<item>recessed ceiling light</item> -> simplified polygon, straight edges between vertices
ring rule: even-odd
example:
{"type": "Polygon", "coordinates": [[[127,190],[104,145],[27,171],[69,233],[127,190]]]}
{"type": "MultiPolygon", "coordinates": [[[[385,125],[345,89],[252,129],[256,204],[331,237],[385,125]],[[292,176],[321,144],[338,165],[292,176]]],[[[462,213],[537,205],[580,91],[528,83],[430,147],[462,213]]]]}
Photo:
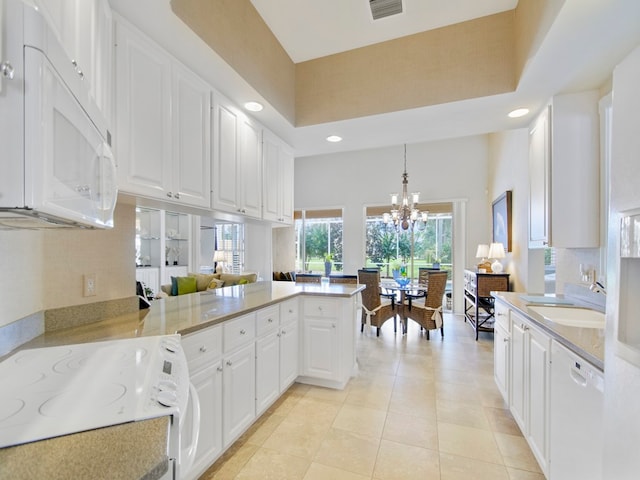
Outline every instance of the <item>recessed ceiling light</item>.
{"type": "Polygon", "coordinates": [[[326,141],[334,143],[342,141],[342,137],[335,135],[331,135],[326,138],[326,141]]]}
{"type": "Polygon", "coordinates": [[[511,118],[518,118],[523,116],[529,113],[529,109],[525,108],[519,108],[510,112],[508,115],[511,118]]]}
{"type": "Polygon", "coordinates": [[[251,101],[250,102],[246,102],[244,105],[247,110],[254,112],[258,112],[263,110],[263,105],[257,102],[251,101]]]}

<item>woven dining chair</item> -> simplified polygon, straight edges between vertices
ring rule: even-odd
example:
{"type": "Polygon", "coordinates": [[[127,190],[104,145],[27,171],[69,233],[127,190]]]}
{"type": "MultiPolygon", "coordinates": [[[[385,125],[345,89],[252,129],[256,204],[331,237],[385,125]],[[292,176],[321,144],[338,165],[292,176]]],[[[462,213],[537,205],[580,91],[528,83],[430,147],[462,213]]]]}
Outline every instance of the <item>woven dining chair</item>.
{"type": "Polygon", "coordinates": [[[424,287],[414,293],[412,292],[408,292],[404,295],[408,301],[409,308],[411,308],[412,302],[417,299],[421,299],[425,297],[428,286],[428,276],[429,272],[436,271],[440,271],[440,268],[426,267],[420,267],[418,271],[418,282],[421,287],[424,287]]]}
{"type": "Polygon", "coordinates": [[[420,302],[414,302],[408,310],[407,317],[419,324],[421,328],[426,330],[427,339],[429,339],[429,331],[435,329],[440,329],[442,338],[444,336],[443,325],[442,307],[443,297],[446,289],[447,275],[447,271],[428,271],[428,287],[424,303],[420,302]]]}
{"type": "Polygon", "coordinates": [[[395,303],[394,297],[390,297],[381,294],[380,287],[380,272],[376,270],[358,270],[358,283],[365,285],[366,287],[361,293],[362,304],[361,331],[362,332],[366,323],[377,328],[376,335],[379,336],[381,327],[387,320],[394,319],[394,333],[397,327],[395,303]]]}

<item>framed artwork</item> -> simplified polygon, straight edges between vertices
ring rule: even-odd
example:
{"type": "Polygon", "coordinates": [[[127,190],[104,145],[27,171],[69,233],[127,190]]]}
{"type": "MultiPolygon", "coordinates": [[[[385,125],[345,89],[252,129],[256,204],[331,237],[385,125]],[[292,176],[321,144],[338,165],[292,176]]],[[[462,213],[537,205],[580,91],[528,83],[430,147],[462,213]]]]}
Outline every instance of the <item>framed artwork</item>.
{"type": "Polygon", "coordinates": [[[512,240],[511,236],[512,224],[511,212],[512,206],[512,191],[508,190],[498,197],[492,204],[492,216],[493,222],[492,241],[496,243],[502,243],[506,252],[512,251],[512,240]]]}

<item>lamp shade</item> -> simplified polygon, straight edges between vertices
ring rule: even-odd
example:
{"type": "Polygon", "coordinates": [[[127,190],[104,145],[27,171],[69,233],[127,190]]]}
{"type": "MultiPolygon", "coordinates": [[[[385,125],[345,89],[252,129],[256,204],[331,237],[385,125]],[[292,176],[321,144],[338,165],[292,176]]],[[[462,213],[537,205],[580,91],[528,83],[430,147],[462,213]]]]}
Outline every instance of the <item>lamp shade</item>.
{"type": "Polygon", "coordinates": [[[502,243],[492,243],[489,249],[489,253],[487,257],[497,259],[505,258],[505,252],[504,247],[502,243]]]}
{"type": "Polygon", "coordinates": [[[479,244],[477,248],[476,257],[477,258],[485,258],[489,257],[489,246],[486,244],[479,244]]]}
{"type": "Polygon", "coordinates": [[[225,260],[224,252],[222,251],[216,251],[214,252],[213,261],[216,262],[224,262],[225,260]]]}

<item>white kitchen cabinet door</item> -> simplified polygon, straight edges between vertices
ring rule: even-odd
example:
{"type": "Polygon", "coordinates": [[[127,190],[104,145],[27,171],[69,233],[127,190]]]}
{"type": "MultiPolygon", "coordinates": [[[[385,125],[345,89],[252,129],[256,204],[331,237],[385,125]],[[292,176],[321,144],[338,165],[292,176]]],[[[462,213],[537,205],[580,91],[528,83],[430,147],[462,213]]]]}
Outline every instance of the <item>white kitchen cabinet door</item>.
{"type": "MultiPolygon", "coordinates": [[[[194,463],[190,472],[181,472],[182,475],[189,479],[196,478],[206,470],[209,466],[222,452],[222,383],[223,373],[222,364],[220,360],[192,374],[191,380],[198,394],[200,403],[200,425],[199,436],[194,463]]],[[[181,439],[183,449],[193,436],[191,411],[185,419],[184,428],[181,439]]]]}
{"type": "Polygon", "coordinates": [[[339,360],[337,323],[335,319],[326,320],[314,318],[304,318],[304,352],[303,371],[304,375],[321,379],[334,380],[338,378],[338,370],[339,360]]]}
{"type": "Polygon", "coordinates": [[[526,361],[526,328],[520,317],[512,312],[511,339],[510,397],[510,403],[511,411],[523,434],[527,436],[526,421],[526,361]]]}
{"type": "Polygon", "coordinates": [[[551,118],[550,105],[543,110],[535,122],[529,133],[529,248],[544,248],[550,244],[550,175],[551,167],[550,124],[551,118]]]}
{"type": "Polygon", "coordinates": [[[550,377],[550,354],[551,342],[548,336],[531,326],[528,332],[528,373],[527,377],[528,383],[527,387],[528,393],[528,438],[529,444],[543,472],[547,475],[549,467],[548,463],[549,455],[549,399],[550,377]]]}
{"type": "Polygon", "coordinates": [[[212,183],[213,187],[212,208],[218,210],[254,218],[262,219],[262,143],[261,128],[223,97],[217,93],[214,98],[213,119],[214,143],[212,183]]]}
{"type": "Polygon", "coordinates": [[[283,325],[280,331],[280,364],[279,368],[280,374],[280,393],[284,392],[297,378],[299,369],[299,335],[298,320],[296,319],[283,325]]]}
{"type": "Polygon", "coordinates": [[[186,68],[174,63],[172,69],[173,78],[172,113],[173,129],[172,127],[173,142],[172,187],[174,192],[168,192],[167,196],[172,195],[182,203],[209,208],[211,204],[210,186],[211,168],[210,120],[211,116],[211,89],[209,85],[186,68]]]}
{"type": "Polygon", "coordinates": [[[260,338],[256,342],[256,414],[259,415],[265,411],[279,396],[280,392],[279,370],[280,360],[280,333],[277,329],[260,338]]]}
{"type": "Polygon", "coordinates": [[[239,204],[241,213],[246,216],[260,219],[262,215],[262,142],[261,128],[254,122],[245,117],[240,119],[240,135],[239,158],[240,164],[239,171],[240,175],[238,179],[238,189],[240,196],[239,204]]]}
{"type": "Polygon", "coordinates": [[[166,199],[165,192],[171,191],[171,111],[171,63],[168,55],[153,42],[132,28],[118,21],[116,25],[116,142],[119,188],[125,192],[166,199]]]}
{"type": "Polygon", "coordinates": [[[509,377],[510,349],[510,336],[507,330],[501,325],[497,323],[494,333],[494,378],[497,386],[507,404],[509,403],[510,378],[509,377]]]}
{"type": "Polygon", "coordinates": [[[225,449],[252,423],[256,416],[255,363],[255,341],[226,356],[223,360],[223,442],[225,449]]]}
{"type": "Polygon", "coordinates": [[[263,219],[274,222],[275,224],[290,225],[293,221],[293,177],[294,159],[292,151],[282,141],[269,131],[263,129],[263,219]]]}
{"type": "Polygon", "coordinates": [[[237,183],[238,173],[238,113],[230,104],[216,95],[214,102],[213,115],[214,145],[212,182],[213,186],[213,192],[212,205],[214,209],[238,214],[238,187],[237,183]]]}

